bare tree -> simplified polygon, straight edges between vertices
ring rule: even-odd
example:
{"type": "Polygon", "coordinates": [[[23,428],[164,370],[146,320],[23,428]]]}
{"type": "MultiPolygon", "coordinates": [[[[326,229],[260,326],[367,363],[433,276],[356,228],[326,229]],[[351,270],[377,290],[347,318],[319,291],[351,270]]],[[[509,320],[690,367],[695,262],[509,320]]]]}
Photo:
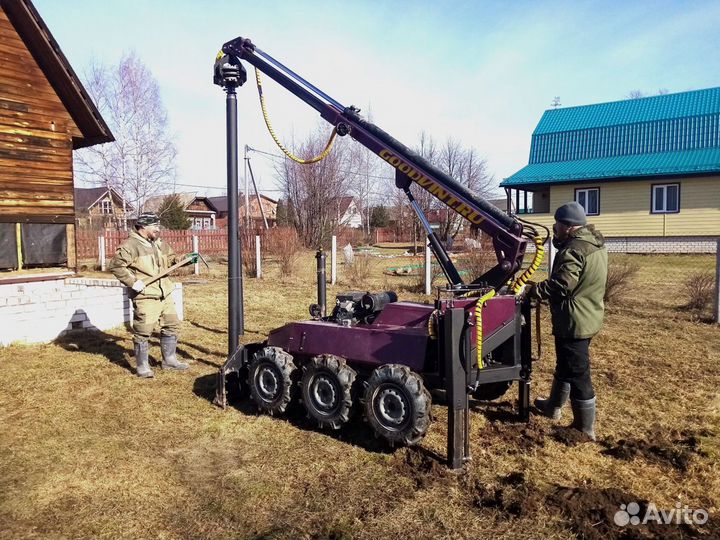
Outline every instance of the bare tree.
{"type": "MultiPolygon", "coordinates": [[[[432,137],[423,132],[420,137],[416,152],[462,185],[468,188],[480,197],[488,197],[494,182],[493,177],[488,173],[486,161],[480,157],[476,149],[463,147],[461,143],[450,136],[439,149],[432,137]]],[[[424,213],[434,213],[433,217],[439,224],[439,229],[436,231],[439,237],[445,239],[450,237],[455,238],[465,224],[464,219],[427,192],[419,189],[413,192],[424,213]]]]}
{"type": "Polygon", "coordinates": [[[370,235],[370,210],[373,205],[374,195],[378,182],[377,173],[379,169],[380,161],[374,153],[362,145],[353,143],[350,147],[350,167],[355,176],[349,186],[349,192],[354,198],[362,216],[363,227],[366,235],[370,235]]]}
{"type": "Polygon", "coordinates": [[[642,91],[638,90],[631,90],[626,97],[626,99],[639,99],[645,97],[645,95],[642,91]]]}
{"type": "Polygon", "coordinates": [[[158,193],[171,190],[175,180],[175,159],[178,152],[168,131],[168,116],[161,99],[158,84],[150,71],[135,54],[131,53],[122,57],[117,65],[108,66],[99,64],[91,66],[84,84],[116,138],[115,142],[94,146],[75,152],[75,168],[81,178],[88,183],[116,189],[139,212],[148,198],[158,193]]]}
{"type": "MultiPolygon", "coordinates": [[[[360,144],[355,143],[350,146],[350,152],[351,168],[355,175],[349,189],[356,202],[361,213],[365,234],[370,236],[370,224],[371,210],[377,197],[378,190],[385,191],[385,186],[379,186],[379,172],[383,166],[383,162],[371,150],[360,144]]],[[[372,123],[373,119],[371,107],[368,107],[367,120],[372,123]]]]}
{"type": "MultiPolygon", "coordinates": [[[[325,159],[313,164],[299,164],[288,159],[283,160],[277,167],[278,176],[285,192],[286,197],[293,205],[295,226],[302,241],[308,247],[319,247],[325,243],[337,225],[340,218],[338,205],[341,197],[347,195],[350,182],[354,175],[350,166],[351,157],[345,139],[337,139],[332,150],[325,159]]],[[[314,156],[319,154],[325,146],[327,137],[326,130],[319,129],[299,145],[295,153],[301,156],[314,156]]]]}

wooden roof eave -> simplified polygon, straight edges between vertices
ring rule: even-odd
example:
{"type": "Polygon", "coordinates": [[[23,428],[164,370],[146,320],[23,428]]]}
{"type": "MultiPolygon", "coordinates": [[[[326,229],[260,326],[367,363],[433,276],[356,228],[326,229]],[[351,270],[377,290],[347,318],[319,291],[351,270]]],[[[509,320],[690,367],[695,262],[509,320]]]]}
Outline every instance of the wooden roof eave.
{"type": "Polygon", "coordinates": [[[73,137],[73,148],[77,149],[103,143],[111,142],[115,140],[110,130],[44,22],[30,0],[0,0],[0,4],[35,60],[80,130],[82,137],[73,137]]]}

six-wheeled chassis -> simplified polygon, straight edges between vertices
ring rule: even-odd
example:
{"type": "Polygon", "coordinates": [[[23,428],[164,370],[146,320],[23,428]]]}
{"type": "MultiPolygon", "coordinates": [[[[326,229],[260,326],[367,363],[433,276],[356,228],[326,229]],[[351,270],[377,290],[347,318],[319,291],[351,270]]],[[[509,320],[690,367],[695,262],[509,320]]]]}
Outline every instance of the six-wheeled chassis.
{"type": "MultiPolygon", "coordinates": [[[[531,374],[530,303],[520,295],[509,293],[499,294],[484,302],[478,322],[478,297],[459,297],[456,289],[447,299],[439,293],[434,305],[391,301],[376,311],[363,311],[359,292],[354,317],[341,316],[336,308],[331,316],[290,323],[271,331],[266,341],[240,347],[220,370],[218,383],[229,395],[250,396],[261,411],[274,415],[281,414],[296,401],[302,403],[309,417],[323,428],[338,429],[360,411],[378,436],[385,438],[391,444],[415,445],[425,434],[430,424],[431,391],[445,391],[449,407],[470,395],[481,400],[491,400],[502,396],[515,380],[519,382],[519,411],[521,418],[527,419],[529,412],[529,390],[531,374]],[[477,355],[477,324],[482,326],[482,355],[477,355]],[[448,318],[450,311],[460,312],[453,329],[448,318]],[[453,356],[459,360],[453,366],[453,356]]],[[[467,292],[482,295],[483,288],[467,292]]]]}

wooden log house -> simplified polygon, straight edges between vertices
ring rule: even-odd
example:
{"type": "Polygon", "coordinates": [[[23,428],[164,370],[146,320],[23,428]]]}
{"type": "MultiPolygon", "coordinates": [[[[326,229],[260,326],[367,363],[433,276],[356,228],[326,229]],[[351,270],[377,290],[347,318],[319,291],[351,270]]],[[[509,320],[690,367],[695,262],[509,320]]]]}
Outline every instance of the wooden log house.
{"type": "Polygon", "coordinates": [[[0,0],[0,247],[0,270],[15,270],[28,267],[63,266],[73,269],[77,264],[75,253],[75,216],[73,181],[73,150],[114,140],[113,135],[30,0],[0,0]]]}

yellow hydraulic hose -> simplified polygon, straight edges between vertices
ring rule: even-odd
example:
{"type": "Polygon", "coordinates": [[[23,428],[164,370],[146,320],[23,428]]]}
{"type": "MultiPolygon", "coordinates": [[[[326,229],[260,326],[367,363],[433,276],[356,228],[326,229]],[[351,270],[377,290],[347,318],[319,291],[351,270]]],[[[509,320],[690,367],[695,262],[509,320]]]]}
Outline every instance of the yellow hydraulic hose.
{"type": "Polygon", "coordinates": [[[530,265],[520,276],[514,283],[511,288],[515,294],[518,294],[526,283],[539,267],[544,257],[544,245],[543,238],[535,235],[534,240],[536,247],[536,253],[530,265]]]}
{"type": "Polygon", "coordinates": [[[298,157],[293,154],[288,150],[284,146],[276,135],[271,125],[267,111],[265,101],[262,90],[262,86],[259,69],[255,68],[256,82],[262,111],[265,123],[274,141],[287,157],[300,164],[310,164],[318,162],[327,157],[333,145],[338,131],[334,128],[330,137],[323,151],[318,156],[306,160],[298,157]]]}
{"type": "Polygon", "coordinates": [[[483,369],[482,345],[483,341],[482,309],[487,301],[495,296],[496,292],[493,288],[487,293],[479,298],[475,309],[476,319],[476,337],[477,361],[478,369],[483,369]]]}

